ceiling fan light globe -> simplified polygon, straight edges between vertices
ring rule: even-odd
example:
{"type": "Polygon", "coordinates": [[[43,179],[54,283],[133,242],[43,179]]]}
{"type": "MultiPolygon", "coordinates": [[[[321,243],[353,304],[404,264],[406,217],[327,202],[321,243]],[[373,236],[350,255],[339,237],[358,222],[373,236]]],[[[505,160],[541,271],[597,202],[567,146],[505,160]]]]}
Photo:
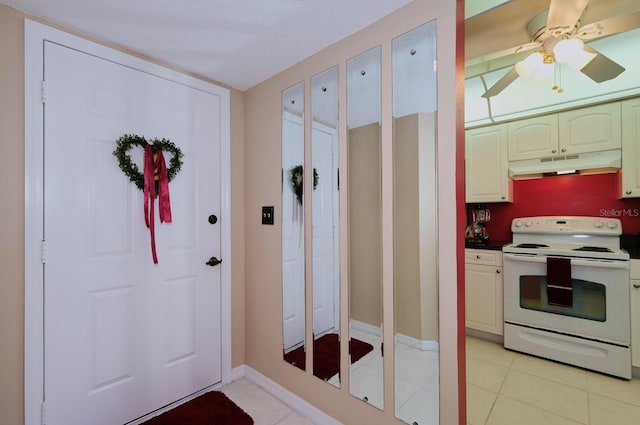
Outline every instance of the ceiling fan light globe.
{"type": "Polygon", "coordinates": [[[543,63],[538,66],[535,71],[531,79],[536,82],[545,82],[552,81],[554,76],[554,63],[546,64],[543,63]]]}
{"type": "Polygon", "coordinates": [[[539,67],[543,65],[543,55],[538,52],[534,52],[525,59],[517,63],[516,63],[515,67],[517,74],[526,78],[534,78],[536,71],[539,67]]]}
{"type": "Polygon", "coordinates": [[[555,45],[553,49],[555,60],[559,63],[568,64],[581,54],[579,52],[584,52],[583,48],[585,44],[579,39],[573,39],[569,38],[561,40],[555,45]]]}
{"type": "Polygon", "coordinates": [[[585,51],[584,48],[584,42],[579,39],[562,39],[554,47],[554,53],[555,59],[558,63],[567,64],[572,68],[579,71],[594,58],[597,54],[585,51]]]}

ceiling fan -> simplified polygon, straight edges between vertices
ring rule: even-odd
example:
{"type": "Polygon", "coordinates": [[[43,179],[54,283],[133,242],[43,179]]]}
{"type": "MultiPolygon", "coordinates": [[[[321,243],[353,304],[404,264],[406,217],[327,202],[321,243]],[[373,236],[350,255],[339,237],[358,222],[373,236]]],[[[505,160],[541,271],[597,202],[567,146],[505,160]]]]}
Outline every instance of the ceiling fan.
{"type": "Polygon", "coordinates": [[[626,31],[640,27],[640,11],[584,25],[579,21],[590,0],[551,0],[549,9],[533,17],[526,26],[531,42],[495,53],[492,57],[506,56],[534,50],[529,56],[515,64],[506,74],[481,96],[487,98],[497,95],[520,76],[538,81],[552,80],[556,63],[566,64],[598,83],[614,79],[624,71],[624,67],[584,43],[585,40],[590,40],[626,31]]]}

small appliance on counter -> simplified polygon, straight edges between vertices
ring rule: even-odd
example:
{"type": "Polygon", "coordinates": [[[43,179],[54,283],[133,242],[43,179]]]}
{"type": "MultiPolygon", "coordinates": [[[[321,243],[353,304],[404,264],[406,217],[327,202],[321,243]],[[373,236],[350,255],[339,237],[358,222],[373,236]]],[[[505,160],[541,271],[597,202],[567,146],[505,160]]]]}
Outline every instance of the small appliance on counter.
{"type": "Polygon", "coordinates": [[[484,204],[477,204],[472,207],[472,223],[466,227],[465,238],[469,244],[477,245],[486,244],[489,238],[489,234],[486,228],[486,224],[490,219],[490,211],[484,204]]]}

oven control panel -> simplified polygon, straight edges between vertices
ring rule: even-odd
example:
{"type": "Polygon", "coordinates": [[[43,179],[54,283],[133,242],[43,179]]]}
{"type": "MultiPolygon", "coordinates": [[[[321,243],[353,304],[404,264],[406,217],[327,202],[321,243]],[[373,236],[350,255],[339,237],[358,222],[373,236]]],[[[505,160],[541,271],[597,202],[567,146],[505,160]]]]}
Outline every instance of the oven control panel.
{"type": "Polygon", "coordinates": [[[573,216],[539,216],[537,217],[525,217],[512,219],[512,232],[517,233],[532,233],[565,234],[606,235],[615,236],[623,234],[620,219],[599,217],[573,216]]]}

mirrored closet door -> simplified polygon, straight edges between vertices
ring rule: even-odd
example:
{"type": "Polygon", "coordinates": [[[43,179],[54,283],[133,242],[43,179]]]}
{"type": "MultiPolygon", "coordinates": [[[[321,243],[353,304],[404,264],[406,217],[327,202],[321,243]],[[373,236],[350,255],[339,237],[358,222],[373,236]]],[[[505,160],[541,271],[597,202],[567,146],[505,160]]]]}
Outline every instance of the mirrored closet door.
{"type": "Polygon", "coordinates": [[[394,295],[395,415],[407,424],[427,424],[438,423],[438,395],[439,391],[438,372],[438,308],[437,254],[436,117],[436,21],[431,21],[407,33],[397,37],[392,42],[393,110],[394,220],[394,295]]]}
{"type": "Polygon", "coordinates": [[[347,89],[348,171],[349,303],[349,353],[350,375],[349,390],[352,395],[383,410],[384,404],[382,343],[382,271],[381,218],[381,48],[378,46],[347,61],[347,89]]]}
{"type": "Polygon", "coordinates": [[[338,70],[337,65],[311,78],[311,115],[312,119],[311,156],[313,168],[312,221],[313,287],[313,374],[335,386],[340,388],[340,289],[339,266],[339,176],[338,99],[338,70]]]}
{"type": "Polygon", "coordinates": [[[304,201],[304,84],[300,83],[283,91],[282,98],[282,207],[282,252],[283,346],[283,353],[285,361],[301,369],[305,369],[305,248],[304,201]]]}

